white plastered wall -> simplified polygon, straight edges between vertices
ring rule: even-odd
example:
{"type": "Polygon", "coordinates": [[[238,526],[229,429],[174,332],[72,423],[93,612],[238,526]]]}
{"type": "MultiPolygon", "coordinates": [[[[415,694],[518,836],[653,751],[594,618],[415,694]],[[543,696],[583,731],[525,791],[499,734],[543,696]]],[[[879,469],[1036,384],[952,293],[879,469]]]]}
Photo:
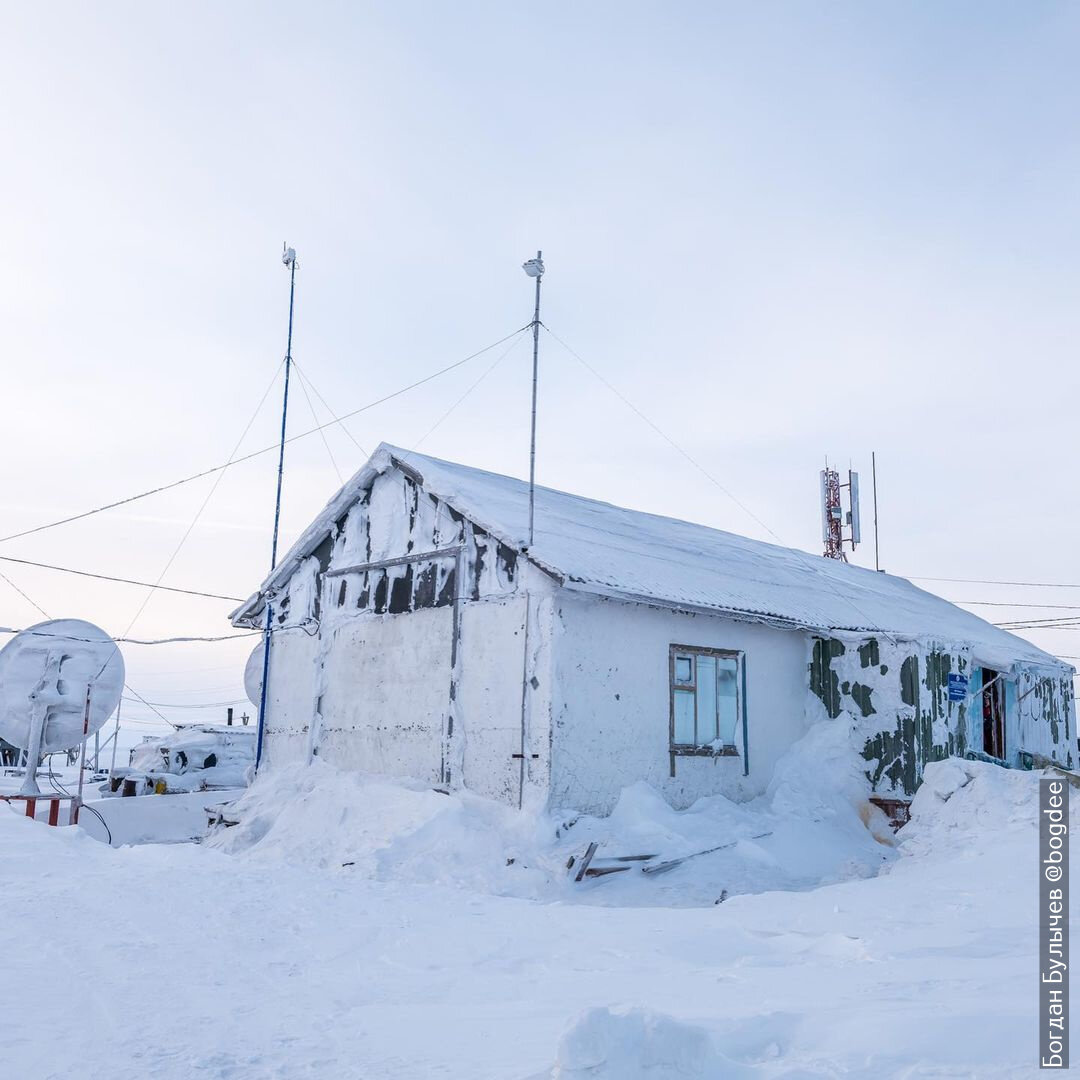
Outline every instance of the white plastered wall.
{"type": "Polygon", "coordinates": [[[554,698],[552,704],[551,806],[598,813],[611,812],[623,787],[645,779],[675,807],[685,808],[704,795],[719,794],[745,800],[765,791],[777,760],[805,731],[806,661],[805,634],[711,616],[690,614],[563,592],[558,594],[554,607],[554,698]],[[670,776],[669,730],[669,648],[673,644],[744,651],[746,663],[749,775],[743,776],[744,758],[740,757],[675,757],[675,777],[670,776]]]}
{"type": "Polygon", "coordinates": [[[307,760],[314,688],[314,673],[319,642],[317,638],[297,627],[274,632],[266,712],[267,721],[264,733],[264,756],[261,768],[272,769],[283,765],[307,760]]]}

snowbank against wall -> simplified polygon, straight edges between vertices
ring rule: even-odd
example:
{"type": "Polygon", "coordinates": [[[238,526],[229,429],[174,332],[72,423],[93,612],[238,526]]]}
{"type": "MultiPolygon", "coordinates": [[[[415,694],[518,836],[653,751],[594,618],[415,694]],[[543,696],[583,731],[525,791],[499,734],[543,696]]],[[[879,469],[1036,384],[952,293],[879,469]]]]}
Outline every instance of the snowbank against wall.
{"type": "Polygon", "coordinates": [[[674,810],[657,791],[640,782],[621,791],[610,816],[566,818],[527,808],[523,811],[465,790],[445,795],[421,783],[335,769],[321,761],[264,772],[230,810],[238,825],[212,833],[206,845],[257,860],[282,861],[374,880],[452,886],[535,900],[617,906],[713,907],[721,897],[777,889],[809,890],[823,883],[873,876],[896,855],[887,826],[875,837],[859,817],[865,785],[854,756],[848,753],[850,727],[839,722],[816,727],[779,762],[775,790],[748,803],[736,803],[720,795],[701,799],[686,811],[674,810]],[[649,853],[660,859],[692,858],[663,874],[645,875],[636,864],[630,872],[576,883],[567,868],[571,857],[580,858],[591,842],[598,845],[597,858],[649,853]]]}

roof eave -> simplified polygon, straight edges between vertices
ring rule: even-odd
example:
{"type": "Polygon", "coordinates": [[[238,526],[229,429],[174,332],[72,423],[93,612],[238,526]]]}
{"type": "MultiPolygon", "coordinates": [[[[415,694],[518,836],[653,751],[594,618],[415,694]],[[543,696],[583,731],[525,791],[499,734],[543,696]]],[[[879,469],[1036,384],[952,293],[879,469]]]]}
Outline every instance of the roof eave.
{"type": "Polygon", "coordinates": [[[474,523],[494,538],[522,555],[538,569],[561,585],[565,580],[563,573],[535,556],[515,538],[507,536],[499,529],[477,519],[476,515],[457,506],[454,499],[428,487],[421,472],[405,460],[391,452],[384,443],[380,445],[370,459],[329,501],[313,522],[304,531],[275,568],[264,580],[257,591],[229,615],[230,621],[237,626],[252,626],[251,620],[261,611],[268,594],[272,596],[292,574],[297,564],[309,555],[330,534],[335,522],[347,513],[376,477],[394,466],[419,485],[434,494],[453,510],[474,523]]]}

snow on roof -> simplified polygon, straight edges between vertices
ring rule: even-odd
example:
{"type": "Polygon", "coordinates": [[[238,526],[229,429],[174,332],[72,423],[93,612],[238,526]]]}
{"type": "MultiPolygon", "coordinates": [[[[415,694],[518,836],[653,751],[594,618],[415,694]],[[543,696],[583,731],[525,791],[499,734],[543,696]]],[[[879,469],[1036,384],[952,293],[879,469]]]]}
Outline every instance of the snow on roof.
{"type": "MultiPolygon", "coordinates": [[[[526,554],[535,563],[555,575],[566,589],[618,598],[653,602],[813,630],[880,634],[971,646],[978,660],[1005,669],[1018,662],[1069,668],[1064,663],[1030,643],[901,578],[689,522],[628,509],[543,487],[536,487],[535,542],[526,554]]],[[[308,555],[377,475],[397,465],[420,476],[424,487],[508,546],[524,552],[528,538],[528,485],[525,481],[382,444],[366,465],[346,483],[304,533],[256,595],[233,613],[234,619],[257,611],[262,591],[280,588],[299,560],[308,555]]]]}

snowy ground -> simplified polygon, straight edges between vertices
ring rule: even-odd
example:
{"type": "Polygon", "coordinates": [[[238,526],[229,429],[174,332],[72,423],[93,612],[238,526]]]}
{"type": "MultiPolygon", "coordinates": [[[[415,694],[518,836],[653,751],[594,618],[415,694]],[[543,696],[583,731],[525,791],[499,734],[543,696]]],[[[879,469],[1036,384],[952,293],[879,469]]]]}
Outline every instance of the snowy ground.
{"type": "MultiPolygon", "coordinates": [[[[292,775],[293,797],[279,815],[258,786],[247,796],[247,821],[212,845],[149,845],[111,849],[78,830],[52,829],[0,811],[0,888],[5,916],[0,935],[0,1075],[38,1078],[410,1078],[614,1080],[752,1077],[1034,1077],[1036,777],[974,764],[937,766],[898,852],[850,831],[851,821],[825,807],[805,813],[822,844],[815,872],[854,879],[810,889],[811,856],[781,891],[747,892],[718,905],[710,897],[724,875],[705,858],[664,876],[687,907],[648,907],[644,882],[598,881],[572,891],[553,870],[558,857],[594,824],[582,820],[556,838],[548,823],[526,825],[485,804],[368,781],[368,825],[347,800],[334,822],[319,791],[292,775]],[[883,872],[866,878],[872,851],[883,872]],[[504,865],[511,847],[527,865],[504,865]]],[[[697,837],[695,815],[663,815],[651,826],[647,792],[629,793],[623,825],[610,825],[609,843],[664,837],[676,847],[697,837]]],[[[785,877],[774,863],[796,844],[813,845],[813,828],[805,832],[736,845],[729,877],[751,888],[755,861],[768,888],[785,877]]],[[[795,812],[775,797],[755,808],[698,808],[743,835],[765,820],[791,831],[795,812]]]]}

